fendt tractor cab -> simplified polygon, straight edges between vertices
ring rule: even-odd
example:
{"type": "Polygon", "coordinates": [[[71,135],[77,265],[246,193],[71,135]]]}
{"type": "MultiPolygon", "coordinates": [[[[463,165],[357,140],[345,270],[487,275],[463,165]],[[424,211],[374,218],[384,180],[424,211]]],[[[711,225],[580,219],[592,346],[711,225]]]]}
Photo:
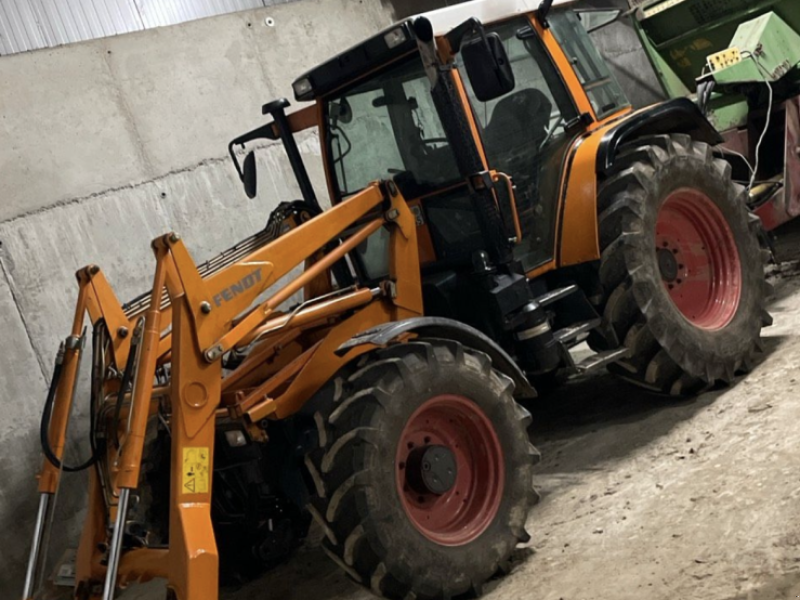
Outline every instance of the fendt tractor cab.
{"type": "MultiPolygon", "coordinates": [[[[769,321],[763,310],[761,263],[751,242],[742,250],[739,240],[759,231],[757,219],[747,215],[725,161],[737,158],[710,149],[722,139],[693,103],[682,98],[634,111],[587,32],[612,21],[618,11],[572,10],[573,1],[470,2],[403,21],[305,74],[293,83],[296,99],[315,103],[285,118],[286,101],[265,105],[265,113],[280,114],[275,122],[235,140],[234,144],[264,136],[295,145],[289,132],[318,127],[331,200],[335,206],[379,180],[400,193],[416,218],[425,315],[451,318],[482,331],[506,349],[529,376],[567,376],[607,365],[633,381],[670,394],[693,392],[717,380],[728,380],[751,360],[758,329],[769,321]],[[754,317],[732,352],[704,351],[701,335],[730,326],[740,307],[754,317]],[[576,365],[564,349],[587,336],[601,352],[576,365]],[[641,250],[621,250],[638,232],[650,236],[641,250]],[[735,209],[714,207],[718,194],[729,198],[735,209]],[[671,306],[649,296],[665,287],[671,306]],[[693,188],[706,177],[717,185],[716,190],[693,188]],[[649,304],[662,315],[638,320],[649,304]],[[742,304],[743,288],[756,289],[756,297],[742,304]],[[679,341],[685,327],[698,339],[679,341]],[[675,309],[682,317],[668,334],[675,309]],[[743,261],[754,273],[739,274],[743,261]],[[632,270],[647,271],[640,283],[632,270]],[[635,231],[637,218],[647,231],[635,231]],[[663,189],[666,182],[681,188],[663,189]]],[[[349,261],[359,281],[380,281],[388,277],[388,227],[384,227],[360,245],[349,261]]],[[[319,209],[296,150],[289,147],[307,204],[319,209]]],[[[254,158],[241,176],[254,182],[254,158]]]]}
{"type": "Polygon", "coordinates": [[[692,394],[750,367],[759,349],[761,328],[769,323],[758,220],[749,213],[725,156],[712,148],[721,138],[692,102],[680,98],[634,112],[589,37],[583,16],[565,0],[476,0],[404,20],[309,71],[294,82],[295,98],[309,104],[287,116],[285,99],[263,106],[273,121],[233,140],[228,148],[248,195],[257,193],[255,149],[241,157],[240,147],[263,138],[283,141],[304,199],[278,206],[264,230],[197,266],[178,234],[167,234],[153,241],[157,267],[151,292],[121,306],[96,265],[79,270],[80,294],[72,331],[59,352],[41,429],[46,461],[40,479],[41,500],[24,599],[33,597],[50,501],[60,481],[64,440],[80,357],[85,346],[84,312],[92,319],[92,411],[89,509],[76,561],[75,598],[114,598],[115,590],[135,581],[164,576],[170,595],[181,600],[214,600],[222,577],[248,578],[288,556],[316,520],[326,553],[354,580],[391,599],[442,600],[480,594],[484,582],[507,568],[514,548],[530,539],[524,528],[537,498],[531,483],[537,454],[526,433],[530,417],[521,402],[533,402],[539,388],[606,366],[630,381],[666,395],[692,394]],[[318,128],[331,206],[323,211],[295,141],[295,133],[318,128]],[[577,362],[570,349],[587,340],[595,353],[577,362]],[[300,264],[303,274],[284,279],[300,264]],[[284,308],[301,291],[303,301],[284,308]]]}

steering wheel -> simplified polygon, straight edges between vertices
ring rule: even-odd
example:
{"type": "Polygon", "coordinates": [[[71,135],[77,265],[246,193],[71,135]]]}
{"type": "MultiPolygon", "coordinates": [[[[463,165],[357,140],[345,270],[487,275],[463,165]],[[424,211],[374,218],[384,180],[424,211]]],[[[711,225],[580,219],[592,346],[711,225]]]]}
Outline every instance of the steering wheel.
{"type": "Polygon", "coordinates": [[[428,145],[430,145],[442,143],[448,143],[448,142],[447,138],[441,137],[443,138],[434,138],[422,139],[423,144],[428,145]]]}

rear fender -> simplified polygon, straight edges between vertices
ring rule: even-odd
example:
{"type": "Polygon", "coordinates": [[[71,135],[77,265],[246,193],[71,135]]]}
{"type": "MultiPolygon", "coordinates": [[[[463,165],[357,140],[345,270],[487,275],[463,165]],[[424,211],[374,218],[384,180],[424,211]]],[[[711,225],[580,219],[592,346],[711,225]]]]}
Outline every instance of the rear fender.
{"type": "Polygon", "coordinates": [[[647,136],[678,133],[688,134],[694,139],[713,146],[723,142],[723,138],[702,113],[696,104],[687,98],[678,98],[663,102],[633,113],[603,135],[597,154],[597,172],[602,176],[610,171],[621,146],[638,138],[647,136]]]}
{"type": "Polygon", "coordinates": [[[557,263],[560,268],[600,260],[598,230],[597,195],[602,181],[612,169],[623,145],[647,136],[674,133],[685,133],[700,141],[715,145],[723,140],[693,102],[683,97],[661,103],[629,114],[616,121],[604,124],[598,129],[586,133],[575,141],[566,164],[566,182],[562,195],[557,263]]]}
{"type": "Polygon", "coordinates": [[[382,347],[399,338],[402,334],[413,333],[425,338],[441,338],[456,341],[470,348],[486,353],[491,359],[494,367],[512,379],[515,384],[515,398],[535,398],[537,394],[525,375],[511,357],[493,340],[478,330],[455,320],[438,317],[417,317],[400,321],[383,324],[358,334],[339,346],[336,351],[337,355],[342,356],[353,348],[367,344],[382,347]]]}

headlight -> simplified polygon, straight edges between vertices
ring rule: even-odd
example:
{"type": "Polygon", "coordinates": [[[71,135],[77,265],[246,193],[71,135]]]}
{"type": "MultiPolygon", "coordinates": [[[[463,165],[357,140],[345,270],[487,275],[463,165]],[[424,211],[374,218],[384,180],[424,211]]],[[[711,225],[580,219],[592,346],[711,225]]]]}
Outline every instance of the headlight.
{"type": "Polygon", "coordinates": [[[229,446],[234,447],[241,447],[247,445],[247,439],[243,431],[239,430],[229,430],[225,432],[225,436],[229,446]]]}
{"type": "Polygon", "coordinates": [[[300,99],[308,94],[313,91],[313,88],[310,80],[307,76],[298,80],[293,83],[293,87],[296,98],[300,99]]]}
{"type": "Polygon", "coordinates": [[[400,45],[406,41],[407,37],[405,31],[401,28],[397,28],[392,30],[385,34],[384,39],[389,49],[392,49],[400,45]]]}

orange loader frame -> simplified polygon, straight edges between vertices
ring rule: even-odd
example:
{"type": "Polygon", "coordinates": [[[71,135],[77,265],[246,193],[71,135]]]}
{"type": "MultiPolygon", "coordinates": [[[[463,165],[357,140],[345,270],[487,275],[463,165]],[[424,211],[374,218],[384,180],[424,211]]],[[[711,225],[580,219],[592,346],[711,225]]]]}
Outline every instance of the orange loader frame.
{"type": "MultiPolygon", "coordinates": [[[[215,273],[202,276],[182,240],[173,232],[151,242],[157,262],[149,303],[127,316],[97,265],[78,271],[79,293],[71,333],[59,352],[60,370],[49,428],[49,443],[60,462],[85,339],[84,321],[86,313],[94,326],[103,320],[109,334],[108,357],[103,369],[120,371],[135,351],[132,393],[125,393],[116,444],[110,439],[99,462],[107,467],[91,469],[88,512],[77,553],[76,596],[81,599],[112,598],[116,588],[158,577],[166,578],[171,595],[182,600],[215,600],[218,596],[218,554],[210,516],[215,424],[218,419],[240,420],[254,439],[267,439],[261,420],[290,417],[345,364],[376,347],[367,343],[336,354],[337,348],[355,335],[377,325],[422,315],[422,300],[415,218],[395,185],[375,183],[327,212],[325,218],[308,220],[215,273]],[[161,405],[168,407],[171,442],[168,549],[121,549],[131,491],[139,487],[146,430],[161,405]],[[354,287],[330,293],[330,267],[383,226],[390,232],[388,281],[374,289],[354,287]],[[225,375],[220,359],[228,350],[251,347],[247,358],[233,371],[225,375]],[[305,261],[305,272],[254,305],[266,290],[305,261]],[[280,305],[305,287],[311,298],[289,314],[278,311],[280,305]],[[171,385],[155,386],[157,370],[171,365],[171,385]],[[337,239],[342,243],[323,255],[320,250],[337,239]]],[[[33,598],[50,500],[61,482],[61,464],[45,459],[39,478],[40,507],[23,598],[33,598]]],[[[103,404],[107,408],[120,391],[119,377],[104,380],[103,404]]]]}

